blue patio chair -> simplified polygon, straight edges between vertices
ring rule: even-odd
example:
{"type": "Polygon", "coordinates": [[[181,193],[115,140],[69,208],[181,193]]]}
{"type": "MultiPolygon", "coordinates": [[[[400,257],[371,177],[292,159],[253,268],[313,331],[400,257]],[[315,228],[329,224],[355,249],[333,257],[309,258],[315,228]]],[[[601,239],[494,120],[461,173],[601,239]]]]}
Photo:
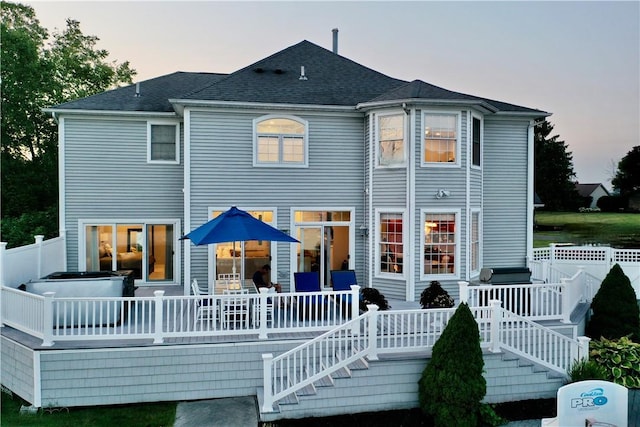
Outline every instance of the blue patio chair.
{"type": "MultiPolygon", "coordinates": [[[[319,292],[322,290],[320,282],[320,277],[319,272],[294,272],[294,284],[296,292],[319,292]]],[[[310,317],[314,318],[317,314],[321,313],[324,308],[323,300],[322,296],[317,295],[302,298],[298,300],[298,315],[302,317],[310,317]]]]}
{"type": "MultiPolygon", "coordinates": [[[[331,270],[330,274],[332,286],[334,291],[351,291],[351,285],[358,285],[355,270],[331,270]]],[[[351,309],[352,295],[340,295],[338,302],[341,308],[341,312],[344,316],[349,313],[351,309]]]]}

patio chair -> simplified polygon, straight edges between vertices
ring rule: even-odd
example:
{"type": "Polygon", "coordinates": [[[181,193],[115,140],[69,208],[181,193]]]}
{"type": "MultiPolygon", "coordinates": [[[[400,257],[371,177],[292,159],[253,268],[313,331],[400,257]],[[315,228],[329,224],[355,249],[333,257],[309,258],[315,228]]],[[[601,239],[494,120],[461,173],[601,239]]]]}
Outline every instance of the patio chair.
{"type": "MultiPolygon", "coordinates": [[[[258,327],[260,319],[260,304],[263,299],[259,298],[254,301],[252,313],[252,321],[254,327],[258,327]]],[[[267,322],[273,321],[274,313],[274,299],[270,296],[267,300],[266,308],[267,312],[267,322]]],[[[276,294],[276,289],[272,287],[273,288],[268,288],[267,293],[270,294],[276,294]]]]}
{"type": "Polygon", "coordinates": [[[227,289],[223,291],[223,297],[221,301],[221,312],[223,327],[223,329],[231,329],[236,328],[239,323],[241,327],[248,328],[249,324],[249,312],[250,300],[248,296],[248,289],[239,289],[237,290],[227,289]]]}
{"type": "MultiPolygon", "coordinates": [[[[204,298],[200,298],[195,300],[195,320],[208,320],[215,319],[215,305],[211,299],[204,298]]],[[[198,285],[197,279],[193,279],[191,284],[191,288],[193,295],[199,297],[208,296],[207,294],[202,292],[202,291],[198,285]]]]}
{"type": "MultiPolygon", "coordinates": [[[[296,292],[318,292],[322,291],[319,272],[298,272],[294,273],[294,284],[296,292]]],[[[299,317],[315,319],[324,309],[324,297],[319,295],[300,298],[298,300],[298,315],[299,317]]]]}
{"type": "MultiPolygon", "coordinates": [[[[354,270],[331,270],[330,274],[332,286],[334,291],[351,291],[351,285],[357,285],[357,278],[354,270]]],[[[351,309],[352,295],[341,295],[337,296],[341,314],[344,318],[351,314],[351,309]]]]}
{"type": "Polygon", "coordinates": [[[240,280],[240,273],[222,273],[218,275],[218,281],[222,283],[224,289],[240,289],[242,288],[240,280]]]}

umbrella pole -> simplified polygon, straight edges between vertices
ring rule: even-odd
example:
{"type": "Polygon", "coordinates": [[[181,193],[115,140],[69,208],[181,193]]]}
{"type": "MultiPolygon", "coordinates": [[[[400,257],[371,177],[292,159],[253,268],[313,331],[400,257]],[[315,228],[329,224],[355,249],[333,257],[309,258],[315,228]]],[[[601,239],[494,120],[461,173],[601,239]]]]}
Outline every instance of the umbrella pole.
{"type": "Polygon", "coordinates": [[[233,241],[233,249],[232,268],[232,272],[235,276],[236,272],[236,248],[235,241],[233,241]]]}

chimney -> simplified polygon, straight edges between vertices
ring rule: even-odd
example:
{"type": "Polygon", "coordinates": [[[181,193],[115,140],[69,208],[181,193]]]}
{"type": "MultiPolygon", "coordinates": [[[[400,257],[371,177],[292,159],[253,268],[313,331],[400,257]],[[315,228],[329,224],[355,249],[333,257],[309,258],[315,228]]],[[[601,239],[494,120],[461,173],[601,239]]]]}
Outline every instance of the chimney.
{"type": "Polygon", "coordinates": [[[141,83],[137,82],[135,88],[135,97],[140,97],[140,84],[141,83]]]}
{"type": "Polygon", "coordinates": [[[338,28],[334,28],[332,31],[333,35],[333,52],[334,54],[338,54],[338,28]]]}

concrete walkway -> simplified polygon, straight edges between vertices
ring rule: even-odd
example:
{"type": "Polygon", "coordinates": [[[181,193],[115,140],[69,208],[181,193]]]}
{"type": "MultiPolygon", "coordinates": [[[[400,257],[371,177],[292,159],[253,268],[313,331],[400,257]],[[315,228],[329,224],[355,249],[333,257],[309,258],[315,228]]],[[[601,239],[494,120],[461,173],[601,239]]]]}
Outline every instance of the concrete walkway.
{"type": "MultiPolygon", "coordinates": [[[[227,398],[187,402],[182,402],[177,405],[175,422],[174,427],[258,427],[258,409],[256,399],[253,395],[248,397],[227,398]]],[[[640,426],[640,390],[629,390],[628,399],[628,427],[640,426]]],[[[531,419],[533,420],[513,421],[508,423],[504,427],[541,427],[541,419],[531,419]]]]}

